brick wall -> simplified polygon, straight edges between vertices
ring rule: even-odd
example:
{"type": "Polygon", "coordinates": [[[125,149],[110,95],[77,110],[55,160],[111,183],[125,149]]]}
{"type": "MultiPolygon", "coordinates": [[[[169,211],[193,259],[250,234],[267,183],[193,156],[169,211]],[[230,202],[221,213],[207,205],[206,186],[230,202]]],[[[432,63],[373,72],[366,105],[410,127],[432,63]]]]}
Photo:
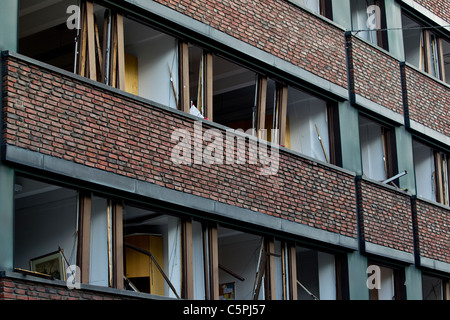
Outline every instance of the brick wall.
{"type": "Polygon", "coordinates": [[[450,22],[450,0],[413,0],[417,3],[421,5],[439,17],[448,22],[450,22]]]}
{"type": "Polygon", "coordinates": [[[410,119],[447,136],[450,136],[450,119],[449,115],[450,97],[450,90],[448,86],[408,66],[404,66],[402,72],[404,76],[404,84],[407,90],[407,113],[410,119]]]}
{"type": "Polygon", "coordinates": [[[216,0],[205,2],[198,0],[155,0],[164,5],[240,40],[303,68],[342,87],[347,87],[347,83],[345,59],[344,32],[340,29],[288,2],[283,0],[250,0],[246,1],[236,0],[216,0]]]}
{"type": "Polygon", "coordinates": [[[375,244],[410,253],[414,253],[413,236],[413,230],[411,214],[411,206],[410,197],[406,194],[381,185],[368,180],[357,180],[358,196],[358,204],[359,208],[362,240],[375,244]]]}
{"type": "Polygon", "coordinates": [[[119,300],[129,299],[131,298],[123,295],[106,294],[108,293],[76,289],[71,290],[63,285],[46,284],[36,281],[15,279],[6,277],[4,278],[0,278],[0,300],[119,300]]]}
{"type": "Polygon", "coordinates": [[[416,231],[416,236],[418,251],[420,256],[445,262],[450,264],[450,208],[445,208],[442,206],[418,199],[414,199],[413,202],[414,210],[415,214],[414,219],[416,231]]]}
{"type": "Polygon", "coordinates": [[[346,40],[350,49],[349,51],[351,66],[350,72],[352,76],[352,92],[381,105],[399,114],[403,114],[403,106],[401,80],[401,75],[399,65],[399,61],[395,59],[388,54],[365,42],[353,36],[348,35],[346,40]]]}
{"type": "MultiPolygon", "coordinates": [[[[265,176],[258,174],[262,164],[236,164],[210,165],[206,164],[176,165],[171,161],[171,152],[178,142],[170,140],[175,129],[185,129],[194,137],[194,120],[162,108],[158,108],[104,89],[75,80],[71,77],[61,75],[10,56],[4,62],[6,74],[4,78],[5,103],[4,108],[4,143],[102,170],[155,184],[172,189],[293,221],[355,238],[357,237],[354,177],[349,173],[308,160],[281,150],[278,174],[265,176]]],[[[211,127],[204,123],[203,132],[211,127]]]]}

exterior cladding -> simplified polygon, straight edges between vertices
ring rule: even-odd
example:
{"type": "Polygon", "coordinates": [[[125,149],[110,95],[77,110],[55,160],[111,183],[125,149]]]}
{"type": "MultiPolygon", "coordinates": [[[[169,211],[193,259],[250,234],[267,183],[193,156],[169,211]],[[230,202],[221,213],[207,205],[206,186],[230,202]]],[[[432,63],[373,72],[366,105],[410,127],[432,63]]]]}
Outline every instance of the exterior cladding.
{"type": "Polygon", "coordinates": [[[84,290],[69,290],[65,284],[57,287],[54,283],[50,284],[45,284],[30,280],[22,280],[6,278],[0,278],[0,300],[123,300],[130,299],[124,296],[84,290]]]}
{"type": "Polygon", "coordinates": [[[358,196],[358,200],[361,236],[363,241],[378,245],[387,247],[409,253],[414,253],[413,228],[411,214],[411,205],[410,196],[406,193],[389,188],[368,180],[362,179],[357,179],[358,196]]]}
{"type": "Polygon", "coordinates": [[[403,72],[407,95],[407,107],[409,118],[446,136],[450,136],[450,120],[448,110],[450,103],[450,90],[448,86],[443,83],[432,78],[406,65],[403,72]]]}
{"type": "Polygon", "coordinates": [[[357,94],[369,100],[400,114],[403,114],[403,106],[401,80],[401,75],[398,61],[388,54],[356,37],[347,35],[347,45],[349,49],[349,60],[351,64],[352,84],[352,93],[357,94]]]}
{"type": "MultiPolygon", "coordinates": [[[[9,56],[4,62],[6,73],[3,80],[5,96],[4,113],[4,143],[124,176],[144,181],[182,192],[192,194],[235,206],[260,212],[357,239],[357,227],[354,178],[352,174],[308,160],[280,150],[280,166],[277,174],[265,176],[260,174],[261,164],[211,164],[174,165],[170,153],[179,142],[171,140],[171,136],[175,129],[187,129],[194,138],[194,120],[183,115],[143,103],[95,86],[91,86],[70,77],[56,74],[9,56]]],[[[204,133],[210,126],[205,122],[202,127],[204,133]]],[[[225,130],[220,131],[225,137],[225,130]]]]}
{"type": "Polygon", "coordinates": [[[413,199],[413,203],[415,215],[414,219],[418,232],[416,236],[417,238],[418,254],[422,257],[438,260],[446,263],[450,263],[450,209],[443,206],[418,199],[413,199]]]}
{"type": "Polygon", "coordinates": [[[285,0],[249,0],[245,1],[237,0],[216,0],[204,2],[200,0],[190,0],[174,1],[157,0],[155,1],[214,28],[242,41],[267,52],[311,72],[316,75],[347,89],[347,79],[345,49],[343,40],[344,34],[342,30],[285,0]]]}
{"type": "Polygon", "coordinates": [[[450,23],[450,0],[413,0],[417,3],[421,5],[432,12],[434,14],[446,21],[450,23]]]}

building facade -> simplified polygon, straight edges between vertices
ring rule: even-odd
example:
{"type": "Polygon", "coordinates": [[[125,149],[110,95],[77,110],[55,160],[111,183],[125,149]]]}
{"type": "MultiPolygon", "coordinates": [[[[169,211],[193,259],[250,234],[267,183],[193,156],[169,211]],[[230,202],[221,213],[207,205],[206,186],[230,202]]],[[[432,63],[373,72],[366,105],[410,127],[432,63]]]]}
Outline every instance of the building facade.
{"type": "Polygon", "coordinates": [[[5,0],[0,15],[1,84],[0,245],[0,299],[181,299],[204,300],[234,299],[297,300],[450,300],[450,0],[265,0],[261,1],[89,0],[5,0]]]}

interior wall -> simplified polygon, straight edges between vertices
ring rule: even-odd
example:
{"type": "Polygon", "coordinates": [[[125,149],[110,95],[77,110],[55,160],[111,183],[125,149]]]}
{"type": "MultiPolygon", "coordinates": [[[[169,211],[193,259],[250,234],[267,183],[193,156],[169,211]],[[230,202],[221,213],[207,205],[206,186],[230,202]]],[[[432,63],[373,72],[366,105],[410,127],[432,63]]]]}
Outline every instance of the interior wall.
{"type": "MultiPolygon", "coordinates": [[[[297,279],[307,290],[320,299],[319,279],[318,266],[317,251],[301,248],[297,248],[297,279]]],[[[297,288],[298,296],[298,300],[315,300],[302,286],[298,285],[297,288]]]]}
{"type": "Polygon", "coordinates": [[[381,125],[375,122],[362,117],[360,117],[360,132],[361,154],[362,158],[363,172],[367,177],[378,181],[382,181],[386,179],[386,174],[384,164],[384,157],[381,125]]]}
{"type": "Polygon", "coordinates": [[[424,198],[434,201],[436,200],[434,177],[435,167],[434,160],[433,149],[417,141],[413,140],[414,160],[414,165],[416,180],[416,185],[417,195],[424,198]]]}
{"type": "Polygon", "coordinates": [[[203,251],[203,238],[202,227],[201,222],[193,221],[192,226],[192,239],[193,261],[193,272],[194,294],[194,300],[205,300],[206,297],[205,292],[204,264],[203,251]]]}
{"type": "Polygon", "coordinates": [[[179,100],[178,85],[179,80],[178,73],[178,47],[177,40],[170,36],[152,29],[137,22],[125,19],[124,25],[125,41],[125,53],[136,57],[138,61],[138,95],[142,97],[172,108],[177,108],[176,99],[179,100]],[[176,92],[173,91],[171,79],[172,79],[176,92]]]}
{"type": "MultiPolygon", "coordinates": [[[[373,5],[375,1],[371,0],[364,1],[358,0],[351,0],[352,29],[354,32],[358,31],[357,35],[366,40],[377,45],[378,44],[377,33],[376,31],[368,31],[368,21],[369,17],[372,21],[372,16],[369,16],[368,12],[369,6],[373,5]]],[[[377,29],[382,27],[377,25],[377,29]]],[[[381,21],[381,16],[379,20],[381,21]]]]}
{"type": "Polygon", "coordinates": [[[76,245],[77,195],[76,191],[57,187],[49,185],[45,185],[45,189],[40,192],[36,189],[29,191],[30,196],[22,196],[16,193],[15,206],[15,267],[26,269],[30,269],[30,259],[31,259],[57,251],[60,246],[64,253],[70,264],[76,264],[76,245]]]}
{"type": "MultiPolygon", "coordinates": [[[[227,229],[225,234],[225,229],[219,229],[219,263],[245,279],[243,282],[223,270],[219,269],[219,284],[235,282],[235,300],[251,300],[253,297],[253,288],[255,281],[258,263],[258,259],[261,245],[261,237],[239,232],[234,232],[227,229]]],[[[259,299],[264,298],[264,287],[261,285],[259,299]]]]}
{"type": "Polygon", "coordinates": [[[325,155],[320,142],[316,128],[317,125],[328,159],[330,159],[330,149],[327,110],[327,103],[324,101],[296,89],[289,87],[288,92],[287,120],[289,124],[289,131],[290,149],[297,152],[301,153],[321,161],[326,162],[325,155]]]}
{"type": "Polygon", "coordinates": [[[380,288],[378,291],[378,299],[381,300],[394,300],[395,293],[394,286],[394,270],[389,268],[384,267],[380,267],[381,271],[381,281],[380,288]]]}
{"type": "Polygon", "coordinates": [[[319,294],[321,300],[336,300],[336,275],[335,260],[334,255],[322,252],[318,252],[318,256],[319,280],[319,294]]]}
{"type": "Polygon", "coordinates": [[[108,270],[108,248],[107,239],[108,235],[107,224],[107,199],[99,197],[93,196],[91,206],[91,226],[90,249],[90,266],[89,273],[90,271],[89,280],[90,284],[108,287],[109,283],[108,278],[109,271],[108,270]]]}
{"type": "MultiPolygon", "coordinates": [[[[169,216],[167,218],[167,225],[162,228],[164,257],[164,270],[175,289],[180,296],[181,293],[181,277],[182,273],[181,264],[181,225],[179,219],[175,217],[169,216]]],[[[175,294],[171,289],[166,280],[164,284],[165,289],[164,290],[165,296],[177,298],[175,294]]]]}

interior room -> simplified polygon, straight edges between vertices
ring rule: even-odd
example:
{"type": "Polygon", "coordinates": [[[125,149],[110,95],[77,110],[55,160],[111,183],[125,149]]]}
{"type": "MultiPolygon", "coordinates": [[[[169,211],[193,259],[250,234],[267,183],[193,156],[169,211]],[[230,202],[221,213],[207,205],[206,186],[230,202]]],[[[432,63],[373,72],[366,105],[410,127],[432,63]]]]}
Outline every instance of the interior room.
{"type": "Polygon", "coordinates": [[[434,33],[403,12],[402,16],[403,36],[405,55],[406,61],[417,68],[424,71],[437,78],[443,80],[447,83],[450,83],[450,42],[434,33]]]}
{"type": "Polygon", "coordinates": [[[70,5],[78,5],[78,0],[49,0],[45,1],[25,0],[19,1],[19,35],[18,52],[24,55],[60,68],[70,72],[74,72],[75,58],[75,42],[77,35],[77,29],[68,29],[66,22],[70,15],[66,13],[67,9],[70,5]]]}
{"type": "Polygon", "coordinates": [[[288,88],[286,135],[286,147],[315,159],[325,162],[330,162],[330,141],[328,111],[327,102],[312,95],[293,87],[288,88]]]}
{"type": "Polygon", "coordinates": [[[354,34],[388,51],[387,35],[386,31],[379,31],[386,28],[386,17],[384,4],[384,0],[369,0],[365,1],[355,0],[351,0],[350,4],[351,6],[352,30],[354,34]]]}
{"type": "Polygon", "coordinates": [[[443,300],[444,292],[443,280],[441,278],[433,276],[427,274],[423,274],[422,277],[422,282],[423,300],[443,300]]]}
{"type": "Polygon", "coordinates": [[[394,159],[392,158],[391,145],[390,141],[392,141],[391,130],[380,123],[360,115],[359,120],[359,130],[362,162],[363,168],[363,174],[368,178],[379,181],[383,181],[393,176],[394,159]]]}
{"type": "Polygon", "coordinates": [[[297,246],[296,250],[297,278],[298,282],[297,291],[299,300],[336,300],[336,276],[335,257],[331,254],[303,247],[297,246]]]}
{"type": "Polygon", "coordinates": [[[414,165],[416,181],[416,187],[417,195],[424,198],[432,201],[436,201],[435,182],[435,169],[434,152],[432,148],[416,140],[413,140],[413,145],[414,165]]]}
{"type": "MultiPolygon", "coordinates": [[[[219,255],[219,294],[222,299],[234,298],[231,300],[252,300],[257,277],[257,273],[260,260],[260,253],[263,237],[219,226],[218,231],[219,255]]],[[[261,288],[259,292],[258,299],[264,299],[264,281],[261,281],[261,288]]]]}
{"type": "Polygon", "coordinates": [[[156,211],[131,205],[125,205],[123,220],[124,225],[125,275],[127,279],[128,289],[168,297],[176,297],[181,295],[181,223],[179,218],[156,211]]]}
{"type": "Polygon", "coordinates": [[[52,275],[55,279],[66,280],[65,270],[67,266],[76,264],[77,254],[77,191],[47,183],[42,182],[20,175],[16,175],[14,189],[15,222],[14,239],[14,267],[25,270],[29,270],[52,275]]]}
{"type": "Polygon", "coordinates": [[[214,123],[216,122],[234,129],[241,129],[245,131],[252,128],[255,128],[254,123],[255,103],[257,74],[252,71],[226,59],[215,55],[213,62],[213,80],[214,78],[213,89],[214,123]]]}

